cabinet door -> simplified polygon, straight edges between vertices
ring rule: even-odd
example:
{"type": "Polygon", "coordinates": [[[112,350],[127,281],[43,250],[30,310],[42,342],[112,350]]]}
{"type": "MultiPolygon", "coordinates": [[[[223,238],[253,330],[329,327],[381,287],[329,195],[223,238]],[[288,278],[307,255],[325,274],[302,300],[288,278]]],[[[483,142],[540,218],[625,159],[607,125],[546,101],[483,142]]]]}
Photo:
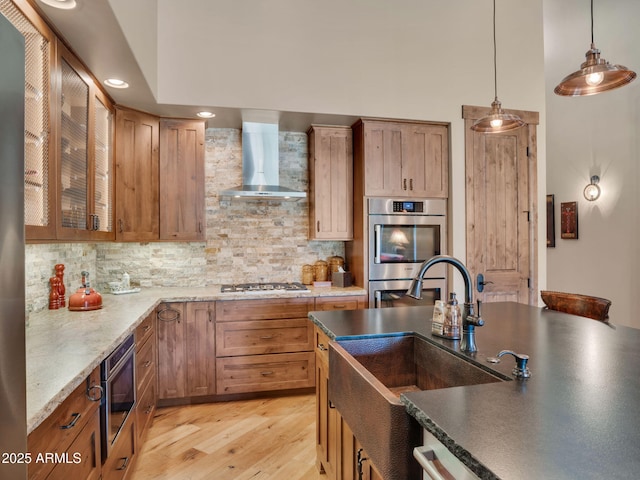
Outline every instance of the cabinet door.
{"type": "Polygon", "coordinates": [[[353,164],[352,133],[350,127],[329,127],[313,126],[309,132],[309,154],[310,198],[309,212],[310,218],[310,227],[309,238],[315,240],[353,240],[353,164]]]}
{"type": "Polygon", "coordinates": [[[44,239],[54,239],[56,233],[55,182],[55,135],[51,135],[53,97],[50,67],[54,56],[55,38],[53,33],[26,1],[2,1],[0,5],[0,14],[7,18],[24,37],[25,43],[25,69],[24,148],[24,168],[25,234],[27,240],[44,239]]]}
{"type": "Polygon", "coordinates": [[[58,463],[47,477],[47,480],[66,480],[70,479],[95,480],[99,480],[101,476],[102,465],[101,458],[100,433],[100,413],[99,409],[95,409],[95,411],[69,448],[67,452],[69,461],[58,463]]]}
{"type": "Polygon", "coordinates": [[[364,129],[363,133],[364,137],[363,147],[364,158],[360,160],[364,162],[364,196],[391,196],[396,195],[401,196],[405,194],[403,187],[402,162],[402,124],[391,122],[367,121],[363,123],[364,129]]]}
{"type": "Polygon", "coordinates": [[[215,394],[215,376],[215,302],[210,302],[187,302],[186,331],[187,385],[187,396],[194,396],[215,394]]]}
{"type": "Polygon", "coordinates": [[[59,138],[59,210],[61,214],[57,234],[58,238],[73,239],[88,238],[88,223],[89,207],[88,198],[89,176],[88,134],[89,112],[89,83],[78,61],[58,43],[60,50],[59,64],[60,78],[60,90],[58,120],[59,138]]]}
{"type": "Polygon", "coordinates": [[[340,446],[337,428],[337,421],[338,413],[329,400],[328,393],[329,372],[328,365],[328,338],[316,328],[315,334],[316,338],[316,363],[315,367],[316,375],[316,464],[319,471],[324,471],[329,479],[337,479],[338,465],[338,454],[340,446]]]}
{"type": "Polygon", "coordinates": [[[92,203],[92,212],[89,218],[89,224],[94,239],[109,240],[114,240],[113,216],[114,192],[113,137],[114,114],[110,105],[99,91],[92,99],[93,105],[93,123],[93,133],[90,144],[93,154],[91,158],[91,170],[93,174],[91,178],[90,190],[92,203]]]}
{"type": "Polygon", "coordinates": [[[403,126],[402,143],[402,169],[404,194],[419,197],[447,198],[448,194],[448,130],[446,126],[440,125],[416,124],[408,124],[403,126]]]}
{"type": "Polygon", "coordinates": [[[157,310],[157,353],[158,399],[182,398],[186,396],[186,379],[187,371],[185,345],[185,337],[186,331],[184,303],[166,303],[160,305],[157,310]]]}
{"type": "Polygon", "coordinates": [[[160,127],[160,240],[203,240],[205,236],[204,202],[204,122],[200,121],[177,120],[161,119],[160,127]]]}
{"type": "Polygon", "coordinates": [[[153,241],[159,239],[159,118],[136,111],[118,108],[116,112],[116,153],[115,160],[116,166],[115,179],[116,241],[153,241]]]}

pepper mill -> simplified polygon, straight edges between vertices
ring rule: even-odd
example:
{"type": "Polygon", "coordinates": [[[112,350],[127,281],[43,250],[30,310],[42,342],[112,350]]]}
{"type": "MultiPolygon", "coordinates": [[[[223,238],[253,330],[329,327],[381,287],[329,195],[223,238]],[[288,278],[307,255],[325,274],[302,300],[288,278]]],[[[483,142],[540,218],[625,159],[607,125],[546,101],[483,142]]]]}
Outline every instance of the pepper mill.
{"type": "Polygon", "coordinates": [[[58,277],[54,276],[55,277],[51,277],[49,281],[51,286],[49,298],[49,309],[57,309],[60,307],[59,296],[59,283],[60,281],[58,277]]]}
{"type": "Polygon", "coordinates": [[[59,280],[58,292],[59,296],[59,307],[66,307],[66,302],[65,295],[66,291],[64,283],[64,271],[65,267],[64,264],[56,264],[55,266],[56,276],[59,280]]]}

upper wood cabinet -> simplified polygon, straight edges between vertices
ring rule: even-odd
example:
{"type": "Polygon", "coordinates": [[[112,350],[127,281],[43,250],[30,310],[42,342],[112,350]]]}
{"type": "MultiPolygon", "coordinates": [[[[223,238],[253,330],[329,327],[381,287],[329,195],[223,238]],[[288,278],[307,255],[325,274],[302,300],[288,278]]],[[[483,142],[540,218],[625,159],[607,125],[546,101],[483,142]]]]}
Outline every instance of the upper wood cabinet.
{"type": "Polygon", "coordinates": [[[134,110],[118,107],[116,114],[116,241],[156,241],[161,240],[184,241],[198,241],[205,239],[204,190],[204,121],[165,119],[134,110]]]}
{"type": "Polygon", "coordinates": [[[349,127],[325,126],[313,125],[308,132],[309,138],[309,176],[310,180],[309,211],[309,238],[313,240],[353,240],[353,163],[352,132],[349,127]]]}
{"type": "Polygon", "coordinates": [[[185,240],[196,241],[205,239],[205,221],[204,166],[204,137],[205,123],[201,121],[162,119],[160,123],[160,240],[185,240]]]}
{"type": "Polygon", "coordinates": [[[354,138],[354,157],[357,182],[362,182],[355,191],[362,191],[364,196],[379,196],[448,198],[449,137],[447,125],[422,122],[414,122],[393,120],[361,119],[353,126],[354,138]]]}
{"type": "Polygon", "coordinates": [[[55,56],[55,36],[26,0],[0,1],[0,14],[7,18],[25,38],[25,127],[24,132],[25,186],[25,233],[27,239],[54,239],[56,234],[56,213],[55,197],[56,175],[55,134],[52,129],[54,99],[53,78],[50,73],[53,60],[55,56]]]}
{"type": "Polygon", "coordinates": [[[159,121],[158,117],[137,111],[118,107],[116,111],[116,184],[115,188],[116,204],[116,241],[148,241],[159,240],[159,121]]]}
{"type": "Polygon", "coordinates": [[[57,49],[59,53],[57,61],[56,74],[59,92],[56,116],[58,131],[58,188],[57,203],[60,214],[58,221],[57,239],[113,240],[113,156],[112,152],[113,110],[111,103],[98,87],[80,61],[58,41],[57,49]]]}

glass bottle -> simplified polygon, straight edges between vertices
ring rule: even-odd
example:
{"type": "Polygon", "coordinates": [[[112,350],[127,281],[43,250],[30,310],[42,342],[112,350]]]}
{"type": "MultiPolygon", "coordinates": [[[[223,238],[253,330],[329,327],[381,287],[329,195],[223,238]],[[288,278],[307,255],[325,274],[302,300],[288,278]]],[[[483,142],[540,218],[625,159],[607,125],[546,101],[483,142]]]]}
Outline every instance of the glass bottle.
{"type": "Polygon", "coordinates": [[[460,339],[461,317],[461,311],[457,301],[455,292],[451,292],[446,311],[443,329],[443,336],[452,339],[460,339]]]}

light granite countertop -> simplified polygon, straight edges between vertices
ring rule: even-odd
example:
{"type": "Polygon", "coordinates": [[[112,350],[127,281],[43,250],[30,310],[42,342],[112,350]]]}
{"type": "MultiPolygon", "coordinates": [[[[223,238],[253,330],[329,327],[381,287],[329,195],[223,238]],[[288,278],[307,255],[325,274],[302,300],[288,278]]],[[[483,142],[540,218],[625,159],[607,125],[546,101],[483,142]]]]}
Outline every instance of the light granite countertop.
{"type": "Polygon", "coordinates": [[[365,295],[366,291],[359,287],[340,288],[336,287],[310,288],[306,291],[255,293],[220,293],[220,284],[196,288],[156,288],[144,289],[139,293],[124,295],[103,294],[103,308],[95,311],[73,312],[65,308],[57,310],[46,310],[30,315],[26,331],[27,428],[29,434],[60,405],[113,350],[163,301],[175,302],[306,297],[365,295]]]}

